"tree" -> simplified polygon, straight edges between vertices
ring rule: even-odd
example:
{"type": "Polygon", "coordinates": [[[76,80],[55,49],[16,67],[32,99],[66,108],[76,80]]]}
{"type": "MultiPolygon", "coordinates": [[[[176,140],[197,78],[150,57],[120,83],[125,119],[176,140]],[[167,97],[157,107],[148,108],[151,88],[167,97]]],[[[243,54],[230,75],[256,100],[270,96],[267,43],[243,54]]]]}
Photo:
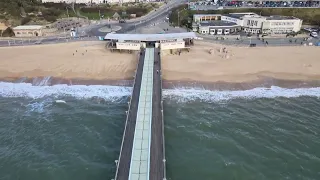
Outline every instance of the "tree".
{"type": "Polygon", "coordinates": [[[313,19],[315,24],[317,24],[319,27],[320,29],[320,14],[316,14],[318,15],[315,15],[313,19]]]}
{"type": "Polygon", "coordinates": [[[119,19],[120,17],[120,16],[116,11],[112,17],[115,19],[119,19]]]}
{"type": "Polygon", "coordinates": [[[15,36],[14,32],[13,32],[12,28],[8,27],[7,29],[3,31],[2,36],[5,37],[10,37],[15,36]]]}

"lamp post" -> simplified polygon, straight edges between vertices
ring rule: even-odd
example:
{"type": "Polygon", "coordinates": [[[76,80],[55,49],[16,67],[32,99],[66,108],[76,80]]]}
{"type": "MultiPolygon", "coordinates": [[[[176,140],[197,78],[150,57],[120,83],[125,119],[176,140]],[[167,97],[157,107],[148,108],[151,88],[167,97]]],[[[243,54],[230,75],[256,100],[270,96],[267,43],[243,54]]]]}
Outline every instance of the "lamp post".
{"type": "Polygon", "coordinates": [[[67,16],[69,19],[68,7],[66,7],[67,12],[67,16]]]}
{"type": "Polygon", "coordinates": [[[178,27],[180,27],[180,15],[179,17],[180,11],[178,11],[178,27]]]}

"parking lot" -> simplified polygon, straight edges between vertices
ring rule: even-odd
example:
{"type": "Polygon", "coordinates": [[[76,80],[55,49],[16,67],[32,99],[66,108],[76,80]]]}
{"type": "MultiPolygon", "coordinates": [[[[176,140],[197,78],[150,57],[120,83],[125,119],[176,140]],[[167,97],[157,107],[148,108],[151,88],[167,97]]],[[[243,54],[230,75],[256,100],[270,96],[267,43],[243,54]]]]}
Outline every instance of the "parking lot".
{"type": "Polygon", "coordinates": [[[219,0],[211,0],[213,1],[207,0],[209,1],[204,1],[190,2],[189,4],[189,8],[195,10],[210,10],[219,9],[240,8],[252,8],[256,7],[257,8],[262,7],[283,8],[293,8],[298,7],[305,8],[320,7],[320,1],[261,1],[263,2],[257,1],[239,1],[219,0]]]}

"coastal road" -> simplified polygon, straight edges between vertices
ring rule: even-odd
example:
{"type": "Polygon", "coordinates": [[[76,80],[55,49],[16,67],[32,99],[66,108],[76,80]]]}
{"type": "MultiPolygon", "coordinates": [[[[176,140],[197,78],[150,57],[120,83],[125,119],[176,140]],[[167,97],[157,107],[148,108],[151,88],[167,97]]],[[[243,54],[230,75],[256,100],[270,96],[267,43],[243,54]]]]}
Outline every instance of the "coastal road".
{"type": "MultiPolygon", "coordinates": [[[[81,31],[85,31],[86,36],[104,36],[108,33],[104,32],[100,32],[99,29],[103,27],[108,26],[111,24],[111,26],[119,26],[122,28],[116,33],[127,33],[134,30],[138,28],[144,27],[159,19],[164,19],[168,14],[171,9],[187,2],[187,0],[171,0],[166,4],[144,16],[135,19],[129,20],[125,23],[111,22],[103,21],[99,24],[92,25],[82,28],[81,31]]],[[[40,37],[39,39],[21,40],[17,39],[13,40],[9,40],[10,44],[7,40],[0,40],[0,47],[10,46],[33,45],[40,41],[40,37]]],[[[75,41],[75,39],[68,40],[62,40],[62,37],[42,37],[41,40],[41,44],[59,43],[64,42],[75,41]]],[[[89,40],[96,40],[97,38],[96,37],[86,38],[83,37],[84,39],[89,40]]]]}
{"type": "Polygon", "coordinates": [[[98,36],[104,36],[107,34],[104,32],[100,32],[99,29],[110,24],[114,26],[120,26],[123,28],[116,32],[119,33],[125,33],[135,30],[133,29],[144,27],[159,19],[166,17],[171,9],[187,2],[187,0],[174,0],[170,1],[166,4],[160,7],[159,9],[139,18],[129,20],[125,23],[111,23],[105,22],[98,26],[92,28],[88,33],[89,35],[98,36]]]}

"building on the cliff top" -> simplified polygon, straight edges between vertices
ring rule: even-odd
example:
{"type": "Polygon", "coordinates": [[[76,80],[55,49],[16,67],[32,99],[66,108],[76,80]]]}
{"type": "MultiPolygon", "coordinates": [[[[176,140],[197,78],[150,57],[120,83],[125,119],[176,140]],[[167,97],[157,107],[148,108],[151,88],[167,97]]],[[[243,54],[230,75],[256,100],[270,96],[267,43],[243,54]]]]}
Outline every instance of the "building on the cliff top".
{"type": "Polygon", "coordinates": [[[21,25],[23,26],[18,26],[13,28],[13,30],[15,34],[16,37],[32,37],[43,36],[43,26],[37,25],[21,25]]]}
{"type": "Polygon", "coordinates": [[[217,35],[224,34],[229,34],[234,30],[233,32],[237,32],[237,29],[249,33],[255,34],[259,33],[276,34],[285,34],[293,32],[297,32],[300,31],[302,24],[302,20],[295,17],[289,16],[261,16],[254,13],[231,13],[223,15],[215,14],[195,14],[193,18],[193,30],[203,34],[213,34],[211,35],[219,34],[217,35]],[[228,29],[225,31],[222,29],[228,29]]]}

